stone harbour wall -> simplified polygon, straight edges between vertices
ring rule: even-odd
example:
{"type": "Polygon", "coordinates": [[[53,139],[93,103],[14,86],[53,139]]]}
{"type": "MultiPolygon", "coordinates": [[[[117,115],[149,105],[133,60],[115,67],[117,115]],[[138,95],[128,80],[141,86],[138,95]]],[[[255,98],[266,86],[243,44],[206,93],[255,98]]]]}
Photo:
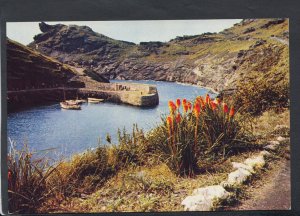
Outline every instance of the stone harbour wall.
{"type": "Polygon", "coordinates": [[[24,108],[29,107],[50,103],[63,101],[65,97],[65,99],[76,99],[77,97],[82,99],[86,99],[89,97],[102,98],[109,102],[129,104],[130,105],[144,107],[153,107],[159,104],[159,97],[158,92],[156,86],[148,85],[144,84],[126,83],[102,83],[92,88],[88,88],[61,88],[63,87],[56,88],[34,89],[30,89],[14,91],[7,91],[7,98],[8,112],[24,108]]]}

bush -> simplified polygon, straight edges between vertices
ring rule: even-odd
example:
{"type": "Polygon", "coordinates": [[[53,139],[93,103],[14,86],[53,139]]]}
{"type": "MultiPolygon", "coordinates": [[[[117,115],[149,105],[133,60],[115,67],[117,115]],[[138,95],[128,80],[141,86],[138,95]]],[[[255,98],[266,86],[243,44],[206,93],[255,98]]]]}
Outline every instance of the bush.
{"type": "Polygon", "coordinates": [[[170,169],[174,171],[177,175],[186,176],[192,176],[199,171],[201,164],[204,160],[209,160],[213,162],[220,158],[225,158],[229,153],[236,152],[247,142],[246,138],[246,133],[241,125],[243,120],[237,120],[235,111],[233,106],[229,107],[226,103],[222,103],[219,99],[212,101],[208,94],[205,99],[201,97],[197,97],[193,104],[185,99],[181,103],[180,99],[176,99],[176,103],[169,101],[170,115],[162,119],[162,125],[156,128],[149,133],[147,137],[149,143],[157,149],[154,150],[162,161],[166,162],[170,169]]]}
{"type": "Polygon", "coordinates": [[[115,173],[115,171],[108,163],[108,154],[107,147],[97,147],[96,150],[88,150],[83,153],[78,155],[74,155],[71,161],[65,162],[60,163],[57,167],[57,171],[52,175],[48,182],[50,188],[52,186],[55,196],[56,197],[66,197],[79,196],[83,193],[90,193],[96,188],[104,183],[109,177],[115,173]]]}
{"type": "Polygon", "coordinates": [[[247,79],[247,81],[239,83],[237,87],[237,91],[234,95],[234,102],[237,107],[239,107],[242,113],[249,113],[256,116],[260,115],[264,112],[273,109],[279,111],[283,110],[283,108],[289,107],[289,83],[287,79],[283,78],[280,81],[274,80],[279,77],[274,77],[274,79],[255,79],[257,78],[251,79],[247,79]]]}
{"type": "Polygon", "coordinates": [[[9,210],[10,213],[16,213],[20,214],[25,213],[33,213],[37,207],[41,205],[49,196],[52,190],[48,188],[46,183],[49,177],[53,173],[54,169],[48,166],[47,162],[43,159],[32,159],[32,154],[29,150],[25,144],[24,149],[18,150],[16,149],[13,142],[11,141],[11,146],[8,155],[8,188],[9,210]]]}

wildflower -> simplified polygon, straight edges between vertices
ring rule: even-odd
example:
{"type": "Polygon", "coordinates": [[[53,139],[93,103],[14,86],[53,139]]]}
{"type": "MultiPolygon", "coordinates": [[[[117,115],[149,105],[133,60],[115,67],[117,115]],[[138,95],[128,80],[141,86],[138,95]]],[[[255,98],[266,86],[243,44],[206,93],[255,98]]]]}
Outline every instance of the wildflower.
{"type": "Polygon", "coordinates": [[[180,105],[180,99],[178,98],[177,97],[176,104],[177,109],[179,109],[180,105]]]}
{"type": "Polygon", "coordinates": [[[233,117],[235,113],[234,107],[231,107],[229,114],[230,117],[233,117]]]}
{"type": "Polygon", "coordinates": [[[206,94],[206,96],[205,100],[206,104],[210,104],[211,99],[210,98],[209,94],[206,94]]]}
{"type": "Polygon", "coordinates": [[[224,113],[228,113],[228,105],[225,103],[223,103],[223,109],[224,113]]]}
{"type": "Polygon", "coordinates": [[[169,116],[167,118],[167,123],[169,127],[172,125],[172,118],[173,117],[169,116]]]}
{"type": "Polygon", "coordinates": [[[194,113],[197,119],[199,117],[200,113],[200,107],[199,103],[195,103],[194,108],[194,113]]]}
{"type": "Polygon", "coordinates": [[[192,105],[191,102],[189,102],[187,103],[188,107],[188,110],[191,110],[192,109],[192,105]]]}
{"type": "Polygon", "coordinates": [[[215,104],[219,105],[221,103],[221,99],[220,98],[216,98],[214,101],[215,104]]]}
{"type": "Polygon", "coordinates": [[[217,108],[217,104],[213,101],[211,101],[211,104],[210,102],[212,110],[215,110],[217,108]]]}
{"type": "Polygon", "coordinates": [[[187,112],[189,108],[187,104],[184,104],[183,107],[183,111],[186,113],[187,112]]]}
{"type": "Polygon", "coordinates": [[[10,181],[12,177],[12,175],[11,171],[8,171],[8,181],[10,181]]]}
{"type": "Polygon", "coordinates": [[[187,100],[184,98],[182,101],[183,106],[187,104],[187,100]]]}
{"type": "Polygon", "coordinates": [[[175,109],[176,111],[176,106],[173,101],[170,100],[168,103],[169,108],[170,112],[170,113],[174,113],[175,109]]]}
{"type": "Polygon", "coordinates": [[[176,123],[180,123],[181,119],[181,115],[178,113],[176,117],[176,123]]]}
{"type": "Polygon", "coordinates": [[[167,119],[168,130],[169,136],[172,136],[172,132],[174,129],[173,120],[172,116],[168,116],[167,119]]]}
{"type": "Polygon", "coordinates": [[[205,103],[202,97],[200,95],[198,98],[197,96],[197,100],[199,104],[200,104],[202,109],[206,108],[205,107],[205,103]]]}

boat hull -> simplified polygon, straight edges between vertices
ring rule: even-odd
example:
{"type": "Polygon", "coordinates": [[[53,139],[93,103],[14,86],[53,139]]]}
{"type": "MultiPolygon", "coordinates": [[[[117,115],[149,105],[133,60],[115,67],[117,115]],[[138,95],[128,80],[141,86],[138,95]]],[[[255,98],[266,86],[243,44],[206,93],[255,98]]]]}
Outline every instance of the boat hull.
{"type": "Polygon", "coordinates": [[[104,101],[104,99],[92,98],[88,98],[88,102],[91,103],[99,103],[104,101]]]}
{"type": "Polygon", "coordinates": [[[79,105],[75,104],[69,104],[66,102],[61,102],[60,104],[61,108],[71,110],[80,110],[81,108],[79,105]]]}

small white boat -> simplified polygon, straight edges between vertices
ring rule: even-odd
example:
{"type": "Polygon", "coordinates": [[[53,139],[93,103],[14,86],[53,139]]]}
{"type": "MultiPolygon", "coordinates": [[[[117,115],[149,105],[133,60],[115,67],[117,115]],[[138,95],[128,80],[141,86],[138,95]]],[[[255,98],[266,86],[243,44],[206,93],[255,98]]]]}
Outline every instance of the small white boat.
{"type": "Polygon", "coordinates": [[[65,109],[76,110],[80,110],[81,108],[79,105],[75,104],[70,104],[67,102],[60,102],[60,104],[61,108],[65,109]]]}
{"type": "Polygon", "coordinates": [[[87,102],[85,99],[76,99],[75,101],[77,104],[81,104],[87,102]]]}
{"type": "Polygon", "coordinates": [[[94,98],[88,98],[88,102],[91,103],[99,103],[104,101],[104,99],[94,98]]]}
{"type": "Polygon", "coordinates": [[[81,99],[83,100],[77,99],[75,100],[66,100],[67,103],[71,105],[79,105],[87,101],[85,100],[81,99]]]}
{"type": "Polygon", "coordinates": [[[65,102],[69,104],[70,105],[78,105],[79,103],[78,104],[76,100],[66,100],[65,102]]]}

